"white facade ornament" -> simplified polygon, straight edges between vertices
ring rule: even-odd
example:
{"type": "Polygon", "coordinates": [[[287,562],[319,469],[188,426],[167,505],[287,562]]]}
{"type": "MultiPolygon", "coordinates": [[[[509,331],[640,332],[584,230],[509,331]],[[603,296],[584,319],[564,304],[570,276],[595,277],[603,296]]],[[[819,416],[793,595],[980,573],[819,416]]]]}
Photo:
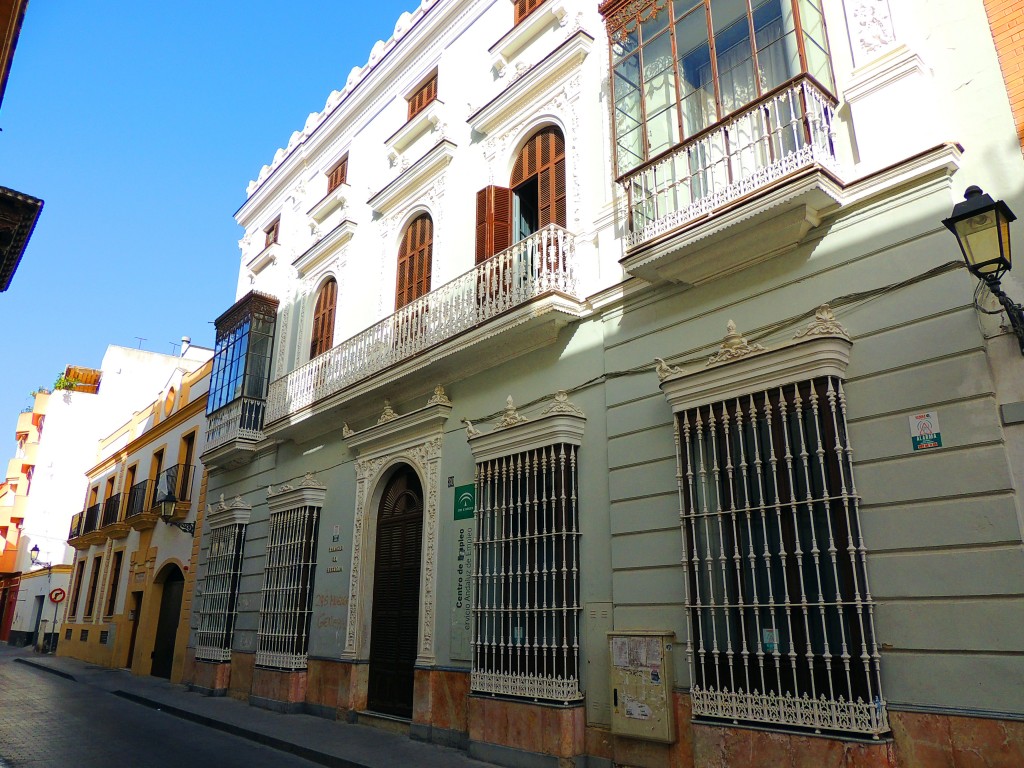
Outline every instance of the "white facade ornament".
{"type": "Polygon", "coordinates": [[[554,402],[544,410],[540,415],[545,416],[553,414],[568,414],[585,417],[584,412],[577,406],[569,401],[567,391],[565,390],[559,390],[554,397],[554,402]]]}
{"type": "Polygon", "coordinates": [[[507,399],[505,410],[501,418],[494,424],[493,431],[497,431],[523,423],[528,420],[519,414],[516,409],[511,394],[507,399]]]}
{"type": "Polygon", "coordinates": [[[445,393],[443,386],[439,385],[434,389],[432,397],[427,401],[427,406],[440,405],[452,405],[451,401],[445,393]]]}
{"type": "Polygon", "coordinates": [[[736,324],[730,319],[727,324],[727,331],[719,351],[708,359],[706,366],[716,365],[752,355],[765,352],[765,348],[759,344],[750,344],[737,330],[736,324]]]}
{"type": "Polygon", "coordinates": [[[817,336],[824,335],[839,336],[846,339],[850,338],[848,332],[837,320],[834,313],[828,304],[823,304],[816,310],[814,320],[804,328],[797,332],[794,338],[798,339],[810,336],[817,336]]]}
{"type": "Polygon", "coordinates": [[[309,488],[326,489],[325,485],[317,480],[313,472],[306,472],[299,484],[298,487],[303,488],[309,488]]]}
{"type": "Polygon", "coordinates": [[[481,433],[474,426],[470,420],[465,418],[461,420],[466,426],[467,437],[472,438],[480,435],[481,433]]]}
{"type": "Polygon", "coordinates": [[[434,389],[434,393],[427,402],[427,406],[451,406],[452,402],[446,394],[444,394],[444,388],[439,383],[434,389]]]}
{"type": "Polygon", "coordinates": [[[670,376],[682,373],[682,369],[676,366],[672,366],[666,363],[664,359],[660,358],[655,358],[656,365],[655,370],[659,380],[663,381],[670,376]]]}
{"type": "Polygon", "coordinates": [[[389,400],[385,399],[384,404],[384,408],[380,416],[377,421],[377,425],[398,419],[398,414],[393,409],[389,400]]]}
{"type": "Polygon", "coordinates": [[[877,54],[896,40],[888,0],[846,0],[848,24],[855,61],[858,66],[877,54]]]}
{"type": "Polygon", "coordinates": [[[351,436],[355,433],[349,426],[347,422],[343,422],[342,429],[342,435],[345,439],[351,436]]]}
{"type": "Polygon", "coordinates": [[[441,436],[428,438],[417,445],[368,458],[361,458],[356,461],[356,500],[352,550],[346,642],[343,658],[366,658],[369,651],[363,629],[369,619],[363,601],[372,601],[371,590],[363,589],[368,577],[364,572],[363,552],[374,545],[376,510],[371,508],[374,503],[372,490],[383,481],[384,473],[391,467],[404,462],[413,467],[420,476],[424,494],[423,547],[423,568],[421,577],[420,606],[421,623],[417,664],[434,663],[434,631],[436,608],[436,586],[440,473],[442,446],[441,436]]]}

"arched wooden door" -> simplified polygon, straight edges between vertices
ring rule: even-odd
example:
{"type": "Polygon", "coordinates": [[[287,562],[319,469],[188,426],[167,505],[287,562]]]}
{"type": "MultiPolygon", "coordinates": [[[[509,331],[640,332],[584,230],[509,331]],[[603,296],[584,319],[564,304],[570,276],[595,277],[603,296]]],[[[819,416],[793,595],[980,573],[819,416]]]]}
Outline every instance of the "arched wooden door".
{"type": "Polygon", "coordinates": [[[368,690],[368,709],[409,719],[412,714],[414,667],[417,652],[423,513],[423,495],[419,476],[407,465],[400,468],[388,482],[379,505],[376,542],[368,690]]]}
{"type": "Polygon", "coordinates": [[[184,576],[178,567],[172,564],[169,568],[164,580],[153,652],[151,674],[158,677],[170,678],[173,664],[173,660],[183,594],[184,576]]]}

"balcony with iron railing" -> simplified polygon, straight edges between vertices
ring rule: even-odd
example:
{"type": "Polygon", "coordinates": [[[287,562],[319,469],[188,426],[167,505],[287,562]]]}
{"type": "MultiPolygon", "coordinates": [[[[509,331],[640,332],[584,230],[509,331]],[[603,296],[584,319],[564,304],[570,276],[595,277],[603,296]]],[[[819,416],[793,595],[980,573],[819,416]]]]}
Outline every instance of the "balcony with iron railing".
{"type": "Polygon", "coordinates": [[[148,512],[151,507],[153,481],[146,479],[135,483],[129,488],[125,510],[125,519],[128,520],[132,518],[148,512]]]}
{"type": "Polygon", "coordinates": [[[154,507],[164,502],[172,501],[176,504],[183,504],[188,505],[192,498],[191,487],[193,476],[193,469],[190,465],[179,464],[169,466],[160,472],[156,480],[156,488],[153,500],[154,507]]]}
{"type": "Polygon", "coordinates": [[[72,518],[68,535],[68,541],[70,542],[78,538],[81,534],[84,517],[82,513],[75,513],[72,518]]]}
{"type": "Polygon", "coordinates": [[[669,151],[618,178],[626,196],[629,229],[623,266],[630,272],[653,282],[664,279],[693,284],[742,267],[800,241],[809,229],[819,224],[823,212],[838,205],[841,190],[834,136],[835,99],[812,78],[801,74],[669,151]]]}
{"type": "Polygon", "coordinates": [[[266,405],[264,400],[245,397],[239,397],[208,416],[204,455],[204,463],[208,453],[213,453],[223,446],[234,443],[241,447],[253,447],[264,439],[262,430],[266,405]]]}
{"type": "Polygon", "coordinates": [[[113,495],[106,499],[103,505],[102,521],[101,524],[103,528],[118,522],[120,510],[121,494],[119,493],[113,495]]]}
{"type": "Polygon", "coordinates": [[[552,341],[560,329],[584,312],[577,279],[575,235],[552,223],[449,282],[419,298],[269,385],[264,431],[267,437],[301,437],[328,429],[323,419],[309,419],[344,404],[349,410],[357,398],[373,393],[385,375],[391,396],[398,397],[425,380],[439,382],[455,375],[465,376],[552,341]],[[406,381],[412,372],[417,372],[414,383],[406,381]]]}
{"type": "Polygon", "coordinates": [[[101,503],[96,503],[84,509],[84,518],[81,531],[81,535],[86,535],[99,529],[100,521],[101,503]]]}

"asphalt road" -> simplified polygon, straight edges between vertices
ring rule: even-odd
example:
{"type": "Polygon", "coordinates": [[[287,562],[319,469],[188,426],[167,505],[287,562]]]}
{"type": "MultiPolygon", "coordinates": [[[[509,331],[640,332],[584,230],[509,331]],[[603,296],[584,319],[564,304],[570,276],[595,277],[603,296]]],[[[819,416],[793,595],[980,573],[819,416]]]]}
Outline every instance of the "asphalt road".
{"type": "Polygon", "coordinates": [[[0,768],[206,768],[311,768],[315,763],[142,706],[90,685],[68,680],[14,661],[15,656],[0,645],[0,768]]]}

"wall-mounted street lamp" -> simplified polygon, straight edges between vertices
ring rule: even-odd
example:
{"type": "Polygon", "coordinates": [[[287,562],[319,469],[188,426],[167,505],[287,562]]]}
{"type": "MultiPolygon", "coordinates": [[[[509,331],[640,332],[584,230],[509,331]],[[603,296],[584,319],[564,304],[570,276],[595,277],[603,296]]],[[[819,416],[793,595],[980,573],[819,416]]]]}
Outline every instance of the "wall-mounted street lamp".
{"type": "Polygon", "coordinates": [[[30,559],[32,566],[41,567],[45,567],[49,572],[52,568],[52,564],[49,562],[39,562],[40,550],[39,545],[34,545],[29,551],[30,559]]]}
{"type": "Polygon", "coordinates": [[[162,520],[169,525],[176,527],[180,530],[192,536],[195,534],[195,522],[180,522],[172,519],[175,512],[177,500],[173,492],[169,490],[165,490],[162,492],[158,491],[157,500],[157,505],[160,511],[159,513],[162,520]]]}
{"type": "Polygon", "coordinates": [[[968,269],[977,278],[983,281],[991,292],[999,301],[1009,318],[1011,326],[1019,341],[1022,355],[1024,355],[1024,309],[1008,297],[999,287],[1003,274],[1012,268],[1010,233],[1009,224],[1017,218],[1003,200],[994,201],[977,186],[970,186],[965,192],[965,200],[955,206],[950,216],[942,222],[956,237],[968,269]]]}

